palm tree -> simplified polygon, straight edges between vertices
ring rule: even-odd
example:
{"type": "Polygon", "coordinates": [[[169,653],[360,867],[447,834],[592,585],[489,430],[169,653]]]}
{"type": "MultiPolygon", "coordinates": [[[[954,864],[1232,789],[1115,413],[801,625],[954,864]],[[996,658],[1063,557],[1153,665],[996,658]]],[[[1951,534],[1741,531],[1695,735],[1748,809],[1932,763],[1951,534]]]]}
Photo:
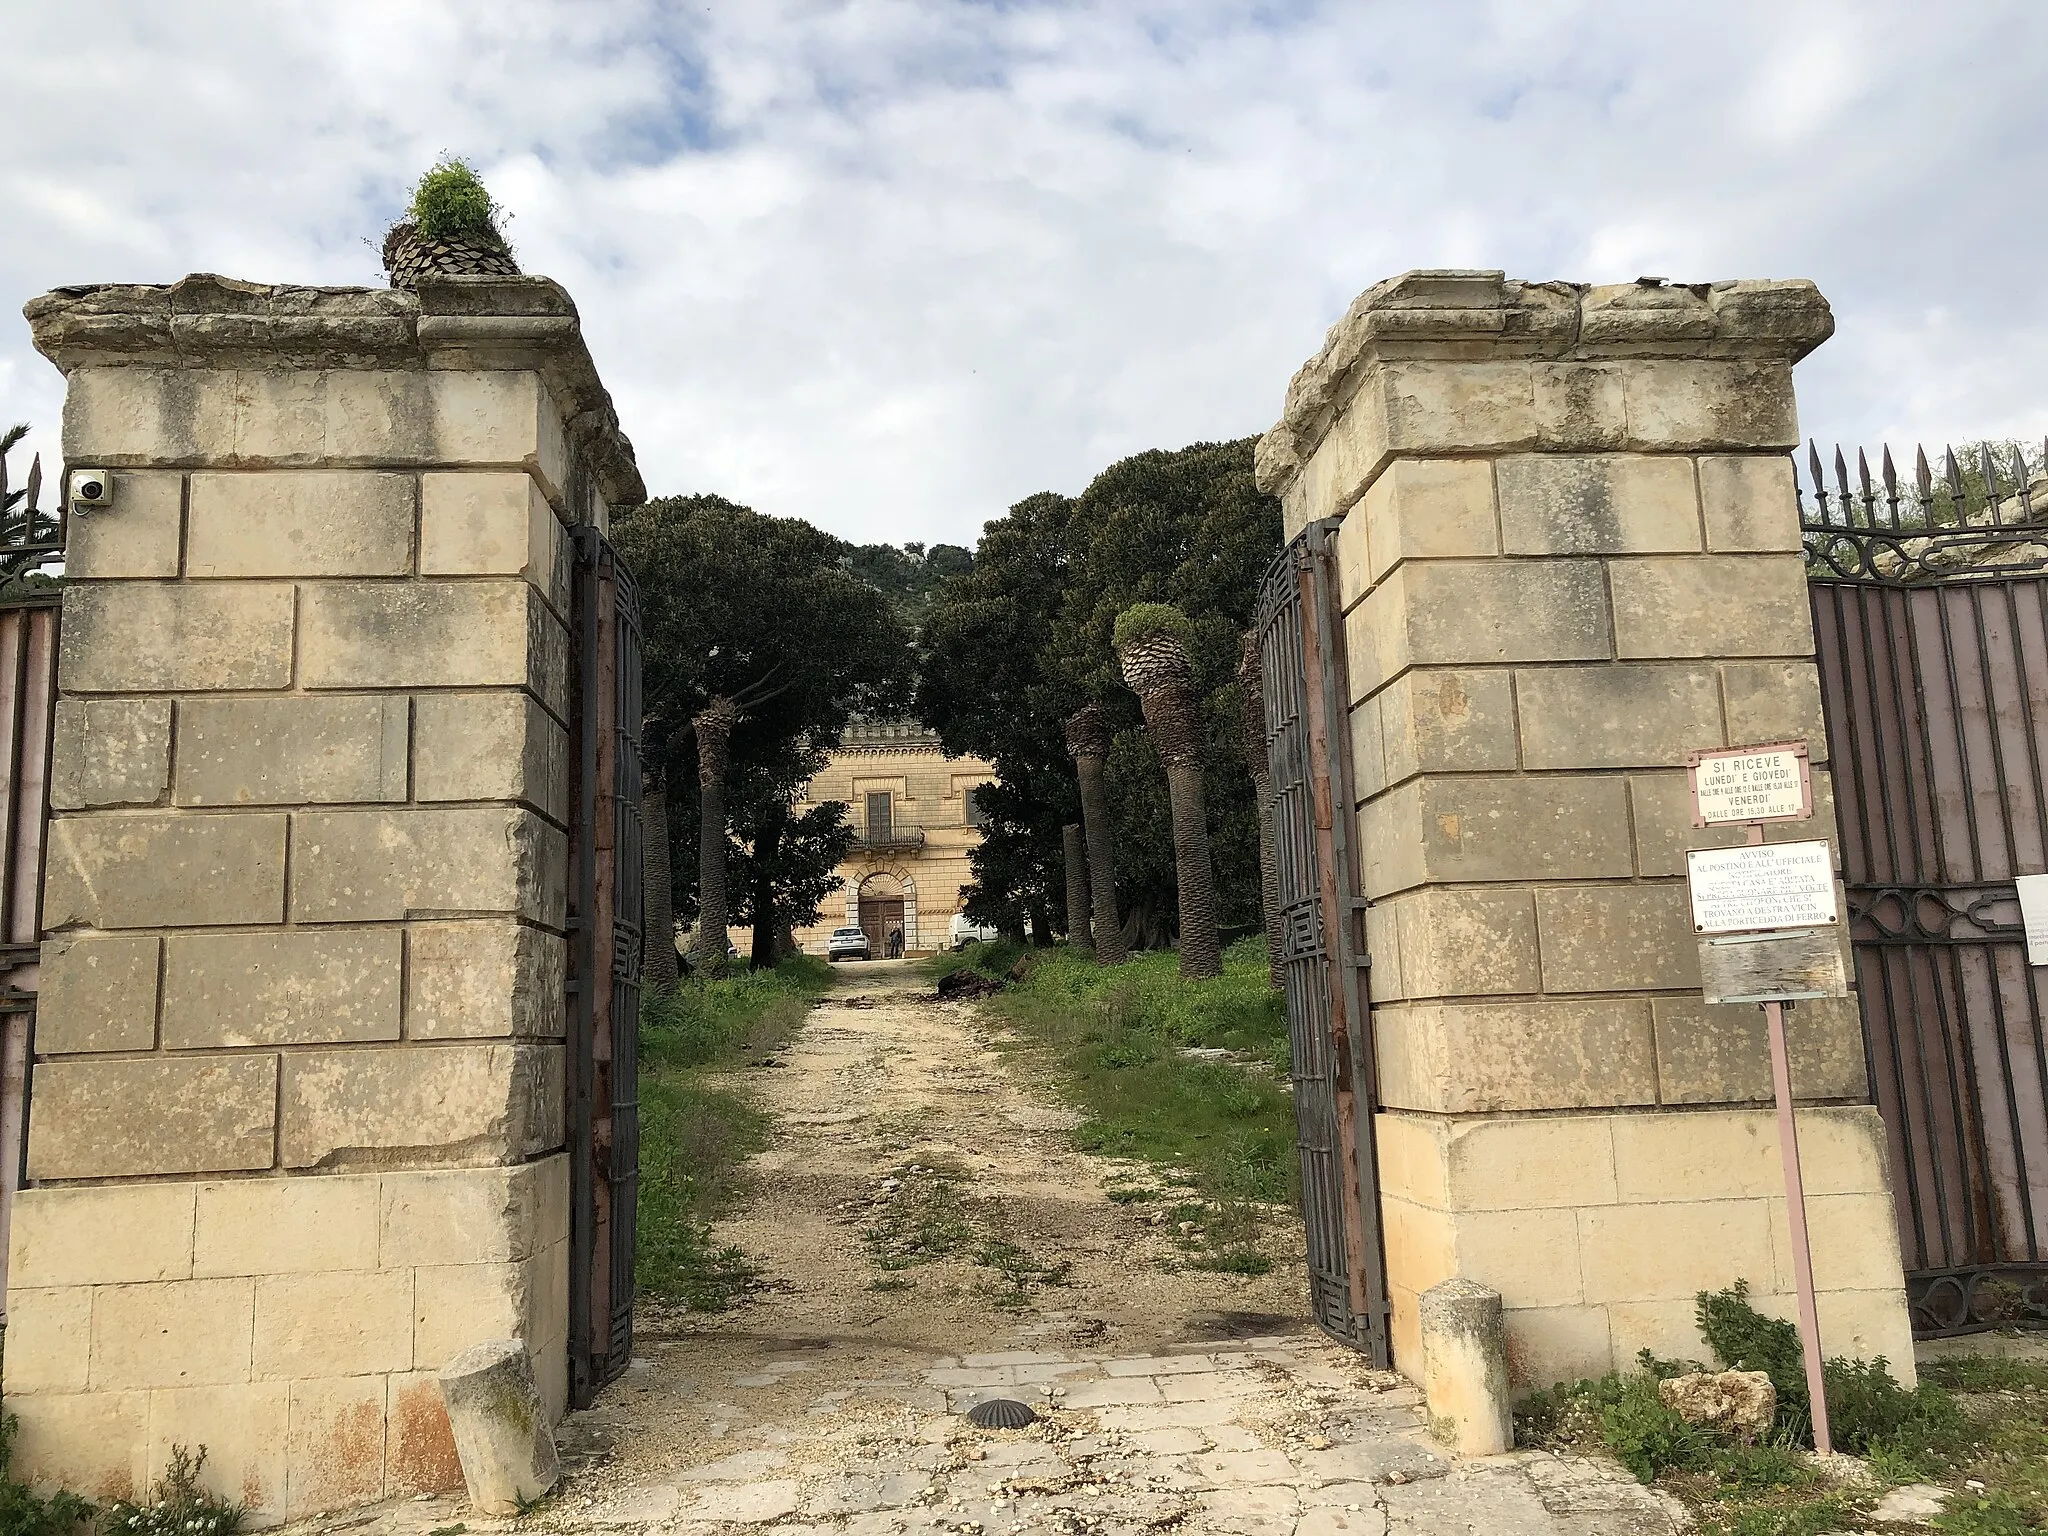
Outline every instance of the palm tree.
{"type": "Polygon", "coordinates": [[[1103,965],[1121,965],[1128,959],[1128,948],[1117,915],[1111,828],[1104,777],[1111,740],[1109,721],[1099,706],[1088,705],[1064,721],[1067,750],[1076,762],[1092,900],[1092,923],[1096,960],[1103,965]]]}
{"type": "Polygon", "coordinates": [[[694,967],[715,969],[724,966],[729,950],[726,839],[726,788],[731,734],[740,719],[741,708],[731,697],[715,696],[691,721],[697,742],[700,791],[699,874],[700,916],[690,958],[694,967]]]}
{"type": "Polygon", "coordinates": [[[1206,823],[1203,760],[1204,734],[1186,642],[1192,627],[1184,612],[1168,604],[1139,603],[1119,614],[1112,638],[1125,681],[1139,695],[1147,728],[1167,773],[1174,838],[1179,916],[1179,974],[1185,978],[1207,978],[1221,975],[1220,949],[1215,916],[1214,878],[1206,823]]]}
{"type": "Polygon", "coordinates": [[[1258,821],[1262,913],[1269,951],[1269,980],[1275,991],[1284,988],[1284,933],[1281,914],[1277,851],[1271,802],[1271,770],[1267,745],[1260,646],[1257,631],[1246,631],[1238,676],[1243,703],[1242,732],[1246,765],[1253,782],[1258,821]]]}
{"type": "Polygon", "coordinates": [[[1091,895],[1084,831],[1080,823],[1067,823],[1062,829],[1069,943],[1077,948],[1092,950],[1091,895]]]}

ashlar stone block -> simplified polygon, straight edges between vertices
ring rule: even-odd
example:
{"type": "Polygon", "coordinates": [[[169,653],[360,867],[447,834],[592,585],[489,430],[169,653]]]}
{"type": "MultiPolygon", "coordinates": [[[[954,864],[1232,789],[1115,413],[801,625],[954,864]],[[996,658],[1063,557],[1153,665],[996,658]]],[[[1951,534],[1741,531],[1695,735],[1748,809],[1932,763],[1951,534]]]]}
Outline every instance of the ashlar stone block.
{"type": "Polygon", "coordinates": [[[1692,1299],[1699,1291],[1723,1289],[1742,1277],[1761,1284],[1760,1277],[1775,1274],[1768,1201],[1757,1199],[1626,1204],[1583,1210],[1579,1213],[1581,1263],[1588,1303],[1692,1299]]]}
{"type": "Polygon", "coordinates": [[[414,1271],[413,1343],[417,1367],[435,1370],[463,1350],[492,1339],[529,1337],[534,1306],[528,1264],[512,1262],[423,1267],[414,1271]]]}
{"type": "Polygon", "coordinates": [[[1701,547],[1700,510],[1692,460],[1681,456],[1536,454],[1506,456],[1497,461],[1502,549],[1508,555],[1568,555],[1696,552],[1701,547]]]}
{"type": "Polygon", "coordinates": [[[525,1261],[568,1237],[569,1201],[567,1157],[559,1155],[517,1166],[390,1172],[381,1179],[379,1255],[383,1267],[445,1266],[469,1263],[525,1261]]]}
{"type": "Polygon", "coordinates": [[[294,598],[290,583],[175,584],[78,582],[66,589],[58,681],[65,693],[205,691],[286,688],[292,681],[294,598]]]}
{"type": "Polygon", "coordinates": [[[135,1498],[147,1489],[148,1392],[142,1391],[110,1392],[92,1391],[81,1393],[35,1393],[12,1398],[8,1409],[21,1419],[10,1473],[33,1486],[44,1489],[68,1487],[96,1500],[135,1498]]]}
{"type": "Polygon", "coordinates": [[[1611,363],[1538,363],[1531,368],[1537,441],[1543,448],[1563,452],[1588,452],[1623,448],[1627,439],[1625,398],[1626,380],[1622,366],[1611,363]]]}
{"type": "Polygon", "coordinates": [[[190,806],[277,805],[403,801],[407,794],[409,700],[403,696],[354,695],[336,696],[289,695],[251,699],[203,698],[183,701],[179,706],[176,803],[190,806]]]}
{"type": "Polygon", "coordinates": [[[1523,766],[1532,769],[1556,769],[1682,766],[1689,752],[1723,746],[1722,703],[1718,675],[1712,666],[1613,664],[1523,669],[1514,674],[1523,766]]]}
{"type": "Polygon", "coordinates": [[[191,1277],[195,1213],[194,1188],[189,1182],[76,1187],[37,1187],[18,1191],[12,1208],[8,1275],[10,1288],[62,1288],[181,1279],[191,1277]]]}
{"type": "Polygon", "coordinates": [[[566,835],[526,809],[484,808],[300,812],[295,817],[292,910],[297,920],[320,923],[394,921],[416,916],[506,913],[560,929],[566,919],[566,835]]]}
{"type": "Polygon", "coordinates": [[[289,1520],[376,1500],[385,1494],[385,1462],[387,1383],[391,1378],[382,1375],[317,1379],[298,1378],[285,1384],[289,1395],[288,1422],[285,1444],[287,1477],[284,1513],[289,1520]]]}
{"type": "MultiPolygon", "coordinates": [[[[1393,945],[1400,981],[1398,991],[1382,992],[1378,986],[1379,964],[1374,967],[1376,1001],[1403,997],[1414,999],[1530,993],[1540,990],[1535,899],[1527,888],[1425,887],[1376,905],[1371,912],[1391,917],[1393,945]]],[[[1377,946],[1375,961],[1386,946],[1377,946]]]]}
{"type": "Polygon", "coordinates": [[[196,1227],[193,1243],[193,1271],[196,1276],[298,1274],[375,1269],[378,1261],[379,1181],[375,1175],[325,1175],[316,1177],[246,1179],[200,1184],[196,1187],[196,1227]]]}
{"type": "Polygon", "coordinates": [[[1647,998],[1534,999],[1496,1003],[1419,1003],[1373,1010],[1382,1100],[1388,1107],[1454,1114],[1654,1104],[1657,1085],[1647,998]]]}
{"type": "Polygon", "coordinates": [[[156,1044],[160,940],[153,936],[58,937],[44,942],[34,1044],[38,1054],[47,1056],[112,1051],[147,1051],[156,1044]]]}
{"type": "Polygon", "coordinates": [[[1744,448],[1790,450],[1800,442],[1789,362],[1773,361],[1688,359],[1630,359],[1622,364],[1628,445],[1658,451],[1685,452],[1744,448]]]}
{"type": "Polygon", "coordinates": [[[149,1395],[149,1476],[154,1483],[169,1469],[174,1447],[204,1445],[207,1453],[198,1484],[225,1499],[241,1501],[248,1507],[252,1527],[276,1523],[283,1510],[286,1470],[286,1447],[280,1431],[287,1422],[287,1389],[283,1383],[246,1383],[153,1390],[149,1395]]]}
{"type": "Polygon", "coordinates": [[[171,702],[166,698],[59,698],[55,710],[49,803],[56,810],[156,805],[168,787],[170,772],[171,702]]]}
{"type": "Polygon", "coordinates": [[[250,1380],[253,1282],[245,1277],[109,1286],[97,1290],[93,1305],[90,1382],[95,1391],[233,1384],[250,1380]]]}
{"type": "MultiPolygon", "coordinates": [[[[1619,1197],[1628,1203],[1653,1203],[1673,1200],[1771,1198],[1783,1196],[1784,1184],[1775,1114],[1766,1109],[1628,1115],[1613,1120],[1614,1161],[1619,1197]]],[[[1884,1195],[1887,1189],[1883,1127],[1871,1106],[1814,1106],[1800,1112],[1801,1168],[1808,1195],[1884,1195]]]]}
{"type": "Polygon", "coordinates": [[[26,1394],[86,1391],[89,1377],[92,1289],[84,1286],[30,1288],[12,1282],[9,1287],[5,1387],[11,1400],[26,1394]]]}
{"type": "Polygon", "coordinates": [[[1457,459],[1397,459],[1373,482],[1352,517],[1362,513],[1368,553],[1368,578],[1374,583],[1403,560],[1497,555],[1500,551],[1491,462],[1482,458],[1457,459]]]}
{"type": "Polygon", "coordinates": [[[539,484],[528,473],[478,472],[429,472],[421,480],[421,575],[498,575],[522,577],[544,593],[558,609],[566,608],[567,592],[558,586],[565,533],[539,484]]]}
{"type": "Polygon", "coordinates": [[[1639,1117],[1600,1114],[1448,1122],[1442,1129],[1446,1205],[1461,1212],[1564,1209],[1613,1203],[1618,1197],[1614,1128],[1639,1117]]]}
{"type": "Polygon", "coordinates": [[[164,990],[163,1039],[170,1049],[391,1040],[399,1038],[404,938],[398,929],[355,931],[319,928],[221,934],[173,934],[167,941],[164,990]]]}
{"type": "MultiPolygon", "coordinates": [[[[1765,1020],[1761,1009],[1752,1005],[1708,1005],[1696,997],[1660,998],[1654,1001],[1660,1098],[1666,1104],[1756,1103],[1773,1098],[1765,1020]]],[[[1869,1092],[1864,1043],[1856,998],[1803,1000],[1785,1014],[1788,1058],[1795,1100],[1862,1098],[1869,1092]]]]}
{"type": "Polygon", "coordinates": [[[1543,776],[1508,778],[1483,775],[1427,777],[1372,804],[1361,820],[1364,832],[1367,894],[1374,899],[1418,880],[1476,882],[1617,878],[1632,873],[1624,780],[1605,776],[1543,776]]]}
{"type": "Polygon", "coordinates": [[[68,577],[78,580],[121,578],[173,578],[179,574],[181,526],[184,500],[184,476],[176,471],[122,470],[113,473],[113,499],[105,509],[71,517],[66,530],[65,570],[68,577]]]}
{"type": "Polygon", "coordinates": [[[90,366],[73,369],[67,377],[62,431],[65,460],[77,464],[189,463],[232,454],[235,436],[236,398],[233,376],[224,372],[181,368],[90,366]]]}
{"type": "Polygon", "coordinates": [[[415,792],[422,802],[517,800],[532,805],[557,821],[566,821],[568,812],[568,732],[529,693],[508,692],[423,694],[417,702],[418,747],[414,768],[415,792]]]}
{"type": "Polygon", "coordinates": [[[262,1169],[273,1164],[277,1063],[274,1055],[187,1058],[71,1059],[46,1062],[39,1067],[29,1130],[28,1173],[38,1179],[95,1178],[262,1169]]]}
{"type": "Polygon", "coordinates": [[[1827,762],[1829,750],[1816,665],[1806,660],[1726,663],[1719,666],[1730,745],[1753,745],[1787,741],[1806,741],[1812,762],[1827,762]]]}
{"type": "Polygon", "coordinates": [[[559,1146],[562,1139],[563,1060],[560,1046],[499,1044],[446,1044],[402,1049],[297,1053],[285,1058],[281,1146],[287,1168],[389,1166],[407,1160],[445,1165],[482,1164],[522,1160],[559,1146]]]}
{"type": "Polygon", "coordinates": [[[265,1275],[254,1280],[253,1373],[256,1379],[292,1380],[358,1376],[408,1370],[412,1363],[413,1273],[402,1269],[265,1275]]]}
{"type": "Polygon", "coordinates": [[[1432,667],[1405,672],[1364,707],[1379,706],[1386,783],[1398,784],[1418,773],[1513,771],[1518,765],[1513,677],[1507,670],[1468,670],[1432,667]]]}
{"type": "Polygon", "coordinates": [[[564,1030],[565,938],[528,925],[494,920],[413,924],[410,930],[406,1000],[406,1035],[414,1040],[515,1036],[560,1038],[564,1030]]]}
{"type": "Polygon", "coordinates": [[[1484,666],[1518,662],[1607,660],[1613,653],[1606,580],[1598,560],[1559,559],[1540,562],[1428,561],[1400,565],[1345,618],[1352,697],[1363,698],[1412,665],[1484,666]]]}
{"type": "Polygon", "coordinates": [[[1742,553],[1764,552],[1799,553],[1802,548],[1794,474],[1790,459],[1781,453],[1771,455],[1703,456],[1698,463],[1708,549],[1717,552],[1742,553]]]}
{"type": "Polygon", "coordinates": [[[1622,658],[1734,658],[1758,656],[1811,656],[1814,646],[1804,564],[1796,555],[1711,556],[1622,558],[1610,562],[1616,654],[1622,658]]]}
{"type": "Polygon", "coordinates": [[[413,475],[362,470],[272,471],[262,472],[199,472],[190,477],[185,574],[195,578],[249,577],[395,576],[411,574],[417,486],[413,475]]]}
{"type": "Polygon", "coordinates": [[[111,928],[277,923],[283,921],[286,816],[271,814],[105,814],[61,817],[51,822],[44,899],[44,925],[52,931],[72,926],[111,928]]]}
{"type": "Polygon", "coordinates": [[[1697,947],[1686,888],[1680,883],[1660,884],[1614,884],[1544,887],[1535,893],[1537,925],[1541,936],[1543,987],[1547,993],[1574,993],[1699,988],[1697,947]]]}
{"type": "Polygon", "coordinates": [[[508,579],[365,583],[337,582],[308,585],[303,598],[301,663],[304,686],[315,689],[532,687],[558,715],[566,708],[567,638],[560,621],[527,583],[508,579]]]}

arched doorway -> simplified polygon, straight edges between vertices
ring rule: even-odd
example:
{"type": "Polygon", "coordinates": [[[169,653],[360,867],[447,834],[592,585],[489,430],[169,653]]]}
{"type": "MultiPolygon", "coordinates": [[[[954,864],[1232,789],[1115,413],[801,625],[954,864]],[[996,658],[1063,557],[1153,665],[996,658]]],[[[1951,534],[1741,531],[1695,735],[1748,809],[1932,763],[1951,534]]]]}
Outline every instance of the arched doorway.
{"type": "Polygon", "coordinates": [[[894,872],[876,872],[865,877],[858,886],[849,915],[867,934],[872,954],[878,958],[899,956],[918,947],[916,892],[914,879],[894,872]]]}

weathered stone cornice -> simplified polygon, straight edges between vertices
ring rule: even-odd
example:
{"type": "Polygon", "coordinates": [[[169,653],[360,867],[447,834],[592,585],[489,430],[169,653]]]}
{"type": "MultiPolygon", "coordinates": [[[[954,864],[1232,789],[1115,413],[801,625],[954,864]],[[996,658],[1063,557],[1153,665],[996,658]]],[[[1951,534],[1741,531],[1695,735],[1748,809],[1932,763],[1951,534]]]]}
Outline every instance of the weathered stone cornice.
{"type": "Polygon", "coordinates": [[[1329,331],[1321,350],[1293,376],[1280,422],[1260,440],[1257,457],[1259,485],[1278,494],[1293,482],[1361,381],[1381,364],[1404,362],[1483,362],[1531,360],[1567,363],[1626,360],[1697,359],[1792,364],[1833,333],[1832,311],[1814,284],[1806,280],[1750,280],[1678,285],[1652,281],[1603,286],[1513,281],[1499,271],[1419,270],[1386,280],[1365,291],[1329,331]]]}
{"type": "Polygon", "coordinates": [[[606,502],[617,507],[647,499],[633,451],[583,340],[576,306],[561,285],[541,276],[447,276],[424,279],[417,295],[387,289],[323,288],[259,284],[208,274],[194,274],[169,285],[98,284],[59,288],[24,305],[36,347],[67,375],[77,368],[115,366],[233,369],[437,369],[530,370],[541,375],[565,412],[569,437],[585,455],[606,502]]]}

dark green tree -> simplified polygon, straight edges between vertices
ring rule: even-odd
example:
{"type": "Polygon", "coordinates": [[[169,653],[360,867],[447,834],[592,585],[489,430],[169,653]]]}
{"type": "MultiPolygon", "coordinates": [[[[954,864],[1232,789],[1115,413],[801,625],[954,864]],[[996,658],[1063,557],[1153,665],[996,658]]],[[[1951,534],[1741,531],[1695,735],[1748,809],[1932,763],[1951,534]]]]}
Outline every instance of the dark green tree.
{"type": "MultiPolygon", "coordinates": [[[[647,827],[647,841],[668,840],[675,909],[698,918],[697,961],[717,965],[725,959],[729,914],[728,853],[732,786],[752,772],[795,786],[815,753],[834,747],[851,717],[900,714],[909,699],[913,659],[908,635],[888,597],[842,564],[847,545],[801,520],[766,516],[716,495],[660,498],[618,514],[612,537],[639,579],[645,656],[647,772],[664,787],[667,812],[695,805],[694,829],[672,813],[669,828],[647,827]]],[[[743,816],[740,834],[751,846],[756,830],[743,816]]]]}

